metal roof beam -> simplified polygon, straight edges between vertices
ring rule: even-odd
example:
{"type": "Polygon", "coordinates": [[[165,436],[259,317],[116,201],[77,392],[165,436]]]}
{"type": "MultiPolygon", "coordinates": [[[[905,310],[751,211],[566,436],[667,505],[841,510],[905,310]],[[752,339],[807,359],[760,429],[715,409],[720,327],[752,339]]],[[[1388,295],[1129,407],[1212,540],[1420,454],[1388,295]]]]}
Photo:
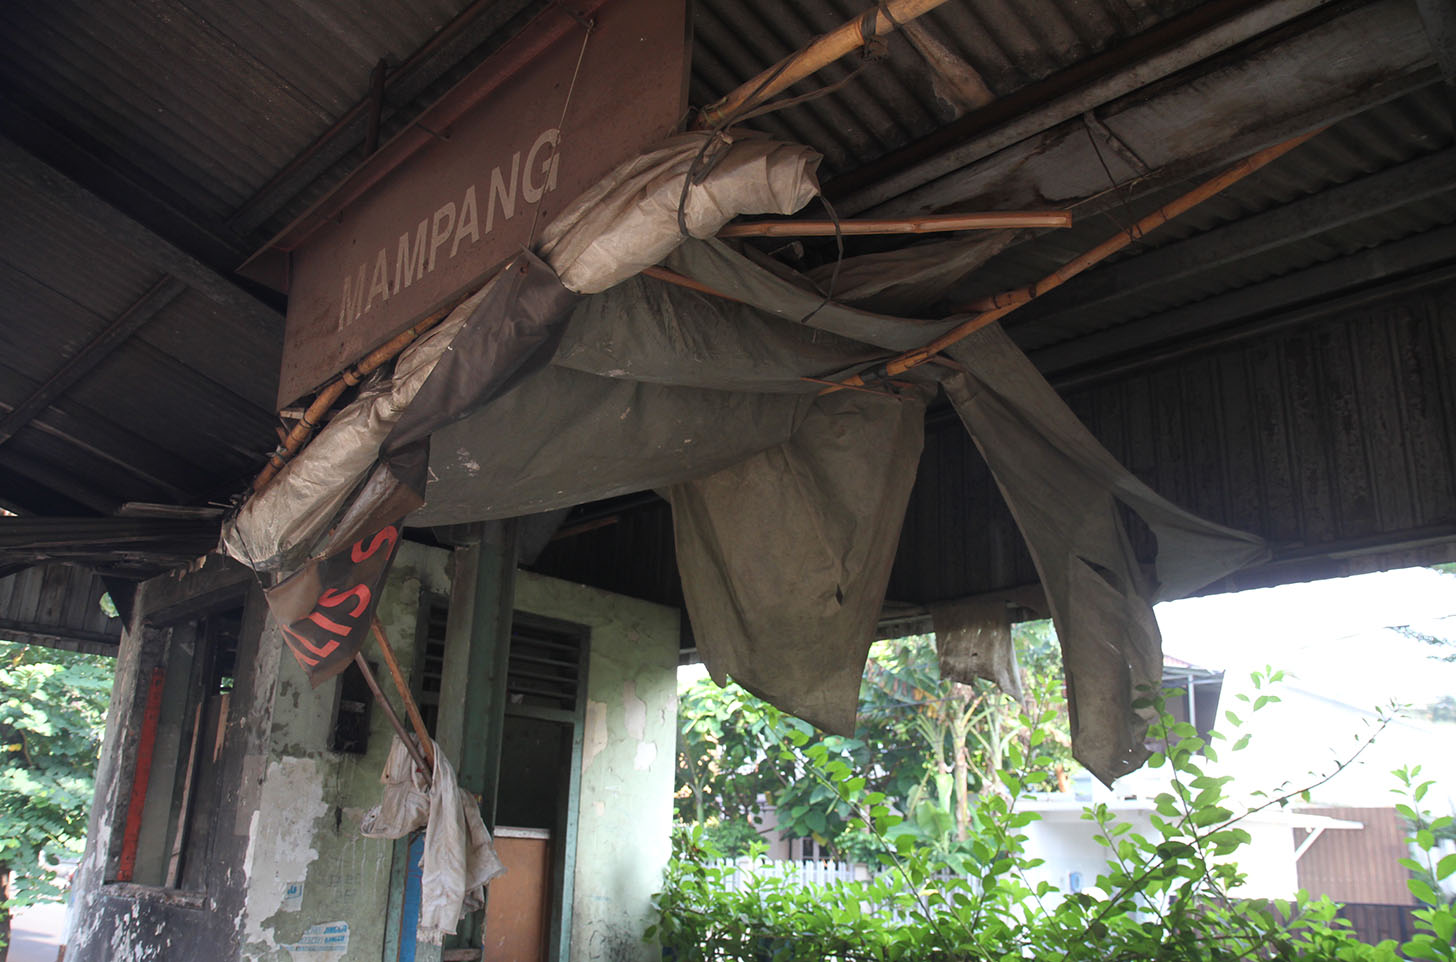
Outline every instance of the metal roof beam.
{"type": "Polygon", "coordinates": [[[159,281],[96,336],[68,359],[51,377],[0,421],[0,446],[4,444],[61,396],[73,385],[109,356],[129,337],[179,296],[186,287],[183,283],[169,276],[159,281]]]}
{"type": "Polygon", "coordinates": [[[921,140],[827,183],[823,189],[843,215],[855,215],[1050,129],[1326,5],[1328,0],[1218,0],[1197,6],[1187,14],[1151,28],[1100,55],[977,109],[921,140]]]}
{"type": "Polygon", "coordinates": [[[1088,273],[1030,305],[1018,317],[1015,323],[1046,322],[1048,329],[1058,329],[1060,315],[1112,307],[1148,289],[1171,284],[1427,198],[1456,190],[1456,148],[1449,149],[1352,181],[1268,211],[1088,273]]]}
{"type": "MultiPolygon", "coordinates": [[[[185,501],[191,497],[188,492],[166,479],[200,475],[200,466],[173,453],[98,414],[89,407],[59,398],[28,423],[30,430],[43,432],[109,462],[178,501],[185,501]],[[125,459],[111,452],[119,449],[127,453],[125,459]]],[[[24,384],[24,376],[0,361],[0,375],[24,384]]],[[[0,401],[0,411],[12,411],[5,402],[0,401]]]]}
{"type": "MultiPolygon", "coordinates": [[[[1430,84],[1439,76],[1419,16],[1404,0],[1379,0],[1343,11],[1241,56],[1218,58],[1196,73],[1188,72],[1109,103],[1098,110],[1098,120],[1158,173],[1150,180],[1182,179],[1218,167],[1299,133],[1328,124],[1430,84]],[[1340,84],[1330,84],[1325,77],[1330,63],[1340,63],[1340,84]]],[[[887,217],[951,210],[1074,205],[1108,191],[1110,179],[1127,184],[1140,175],[1114,155],[1109,172],[1099,161],[1096,148],[1079,114],[1053,128],[1011,141],[1003,128],[949,152],[913,177],[894,178],[895,191],[863,192],[840,211],[887,217]],[[950,167],[943,175],[927,181],[923,175],[950,167]],[[883,201],[864,212],[866,200],[883,201]]]]}
{"type": "Polygon", "coordinates": [[[103,515],[110,515],[120,507],[119,501],[48,465],[11,451],[0,453],[0,465],[46,487],[67,499],[103,515]]]}
{"type": "Polygon", "coordinates": [[[1415,0],[1432,47],[1447,84],[1456,85],[1456,5],[1447,0],[1415,0]]]}
{"type": "Polygon", "coordinates": [[[220,306],[243,316],[278,337],[282,336],[284,324],[283,316],[244,291],[229,279],[164,239],[23,149],[8,138],[0,137],[0,169],[25,189],[46,197],[106,236],[129,247],[161,271],[182,281],[202,295],[220,306]]]}
{"type": "Polygon", "coordinates": [[[1113,329],[1030,352],[1030,358],[1062,392],[1196,350],[1301,322],[1341,307],[1388,296],[1395,290],[1429,285],[1456,275],[1456,226],[1447,226],[1363,251],[1132,322],[1113,329]],[[1137,353],[1123,365],[1096,363],[1137,353]],[[1381,283],[1406,274],[1410,279],[1391,286],[1381,283]],[[1374,290],[1353,293],[1366,285],[1377,285],[1374,290]],[[1339,295],[1351,291],[1354,301],[1339,295]]]}

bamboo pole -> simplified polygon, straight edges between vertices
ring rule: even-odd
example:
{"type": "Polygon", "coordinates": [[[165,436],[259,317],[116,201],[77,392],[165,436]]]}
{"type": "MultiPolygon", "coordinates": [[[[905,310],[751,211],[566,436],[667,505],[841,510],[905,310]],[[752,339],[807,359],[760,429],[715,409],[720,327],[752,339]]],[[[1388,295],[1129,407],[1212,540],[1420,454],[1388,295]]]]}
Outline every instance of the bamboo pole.
{"type": "Polygon", "coordinates": [[[736,303],[744,303],[739,299],[719,291],[703,283],[671,270],[660,266],[653,266],[642,269],[642,274],[683,288],[736,303]]]}
{"type": "Polygon", "coordinates": [[[418,767],[424,772],[433,774],[433,767],[422,754],[419,746],[412,741],[408,732],[384,694],[363,656],[362,651],[354,655],[354,660],[376,700],[380,705],[391,725],[418,767]]]}
{"type": "MultiPolygon", "coordinates": [[[[1002,293],[963,307],[959,311],[980,310],[978,314],[925,346],[902,354],[875,369],[876,377],[894,376],[925,363],[945,349],[1060,285],[1177,216],[1265,166],[1322,132],[1320,128],[1258,152],[1160,208],[1038,281],[1026,287],[1002,293]]],[[[861,373],[820,392],[824,394],[867,383],[861,373]]]]}
{"type": "Polygon", "coordinates": [[[929,215],[916,218],[843,220],[837,225],[831,220],[787,220],[751,221],[728,225],[718,232],[718,237],[786,237],[850,235],[889,235],[1014,228],[1067,228],[1072,226],[1072,214],[1067,211],[993,211],[967,214],[929,215]]]}
{"type": "Polygon", "coordinates": [[[828,33],[820,36],[806,46],[737,88],[717,102],[701,109],[698,121],[698,127],[715,127],[745,109],[756,106],[840,58],[864,45],[867,37],[876,38],[892,34],[898,24],[904,24],[943,4],[947,0],[887,0],[882,4],[867,11],[828,33]]]}
{"type": "Polygon", "coordinates": [[[438,324],[458,305],[459,301],[425,318],[368,354],[356,364],[347,369],[322,389],[281,443],[279,450],[270,454],[268,462],[252,483],[253,493],[260,492],[292,458],[321,424],[328,411],[346,388],[358,384],[369,374],[397,355],[423,333],[438,324]]]}
{"type": "Polygon", "coordinates": [[[377,615],[372,621],[371,630],[380,648],[415,732],[419,738],[422,750],[433,771],[434,759],[433,741],[429,735],[420,712],[401,671],[399,664],[383,630],[377,615]]]}

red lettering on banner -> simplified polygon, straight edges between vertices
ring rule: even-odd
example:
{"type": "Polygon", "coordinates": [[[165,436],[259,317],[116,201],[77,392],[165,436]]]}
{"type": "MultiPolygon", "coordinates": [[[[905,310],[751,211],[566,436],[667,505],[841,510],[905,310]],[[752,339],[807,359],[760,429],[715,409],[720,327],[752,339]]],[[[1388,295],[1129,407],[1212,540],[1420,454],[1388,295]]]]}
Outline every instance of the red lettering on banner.
{"type": "Polygon", "coordinates": [[[392,525],[384,528],[375,534],[368,547],[366,549],[362,539],[353,545],[351,553],[352,561],[356,564],[361,563],[370,557],[386,544],[392,549],[398,537],[397,529],[392,525]]]}
{"type": "Polygon", "coordinates": [[[296,658],[302,663],[308,667],[313,667],[318,665],[319,661],[303,653],[295,642],[293,633],[285,628],[285,641],[296,658]]]}
{"type": "Polygon", "coordinates": [[[345,637],[350,633],[350,629],[335,622],[315,610],[308,616],[308,620],[333,633],[345,637]]]}
{"type": "Polygon", "coordinates": [[[339,646],[338,641],[330,640],[321,647],[314,645],[309,639],[286,626],[284,630],[286,634],[294,638],[309,651],[321,658],[325,658],[334,652],[339,646]]]}
{"type": "Polygon", "coordinates": [[[326,589],[320,596],[317,603],[321,606],[330,608],[339,606],[351,598],[357,598],[357,603],[350,613],[351,617],[358,617],[366,610],[372,597],[369,588],[363,584],[359,584],[346,591],[339,591],[335,589],[326,589]]]}

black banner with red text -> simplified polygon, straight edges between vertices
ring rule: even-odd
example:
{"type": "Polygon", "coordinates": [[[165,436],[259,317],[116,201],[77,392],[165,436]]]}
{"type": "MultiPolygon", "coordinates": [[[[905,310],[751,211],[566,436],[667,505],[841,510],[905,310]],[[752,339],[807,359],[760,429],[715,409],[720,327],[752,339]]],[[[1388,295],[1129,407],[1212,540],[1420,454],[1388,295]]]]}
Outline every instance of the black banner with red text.
{"type": "Polygon", "coordinates": [[[351,662],[368,637],[380,591],[399,541],[399,527],[388,525],[350,545],[346,550],[312,563],[267,592],[269,604],[281,624],[285,642],[314,687],[338,674],[351,662]],[[297,618],[289,615],[302,609],[307,611],[297,618]]]}

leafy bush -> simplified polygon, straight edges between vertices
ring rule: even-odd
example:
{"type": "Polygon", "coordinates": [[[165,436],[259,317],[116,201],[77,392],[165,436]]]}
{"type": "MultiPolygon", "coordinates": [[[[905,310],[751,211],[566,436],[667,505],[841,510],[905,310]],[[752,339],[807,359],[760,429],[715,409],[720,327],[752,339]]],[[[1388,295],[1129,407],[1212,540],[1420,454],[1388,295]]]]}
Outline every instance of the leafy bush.
{"type": "Polygon", "coordinates": [[[0,946],[6,939],[10,909],[56,898],[63,892],[56,876],[59,860],[80,855],[92,796],[92,779],[101,743],[113,669],[112,659],[0,641],[0,946]]]}
{"type": "MultiPolygon", "coordinates": [[[[742,892],[727,889],[726,870],[713,863],[721,855],[699,827],[683,831],[647,938],[660,940],[666,957],[678,962],[717,959],[750,962],[948,960],[1223,960],[1244,959],[1395,960],[1398,949],[1410,958],[1452,960],[1456,918],[1433,884],[1456,871],[1456,858],[1427,858],[1428,882],[1412,879],[1412,890],[1426,905],[1414,914],[1423,932],[1405,945],[1361,943],[1329,899],[1248,900],[1230,896],[1243,879],[1235,857],[1251,837],[1239,824],[1254,813],[1306,794],[1345,767],[1368,746],[1372,733],[1351,757],[1304,789],[1264,796],[1238,814],[1226,790],[1228,779],[1204,771],[1218,753],[1189,725],[1164,712],[1161,696],[1148,697],[1161,716],[1151,733],[1161,748],[1149,763],[1169,768],[1170,790],[1156,797],[1151,834],[1144,835],[1103,805],[1085,809],[1110,857],[1094,891],[1067,893],[1044,881],[1033,883],[1028,874],[1042,862],[1026,855],[1026,827],[1040,816],[1018,805],[1047,778],[1048,761],[1037,735],[1050,718],[1024,716],[1020,722],[1034,732],[1029,751],[1013,740],[999,776],[1004,792],[980,794],[969,837],[953,846],[931,844],[888,807],[884,793],[866,790],[864,779],[797,729],[788,732],[777,750],[813,780],[831,790],[877,844],[878,875],[867,882],[808,887],[772,874],[751,878],[742,892]]],[[[1408,819],[1420,818],[1417,773],[1405,773],[1408,819]]],[[[1430,827],[1412,838],[1430,857],[1436,844],[1430,827]]],[[[1258,674],[1256,686],[1279,680],[1278,673],[1258,674]]],[[[1250,709],[1278,699],[1261,693],[1250,709]]]]}

